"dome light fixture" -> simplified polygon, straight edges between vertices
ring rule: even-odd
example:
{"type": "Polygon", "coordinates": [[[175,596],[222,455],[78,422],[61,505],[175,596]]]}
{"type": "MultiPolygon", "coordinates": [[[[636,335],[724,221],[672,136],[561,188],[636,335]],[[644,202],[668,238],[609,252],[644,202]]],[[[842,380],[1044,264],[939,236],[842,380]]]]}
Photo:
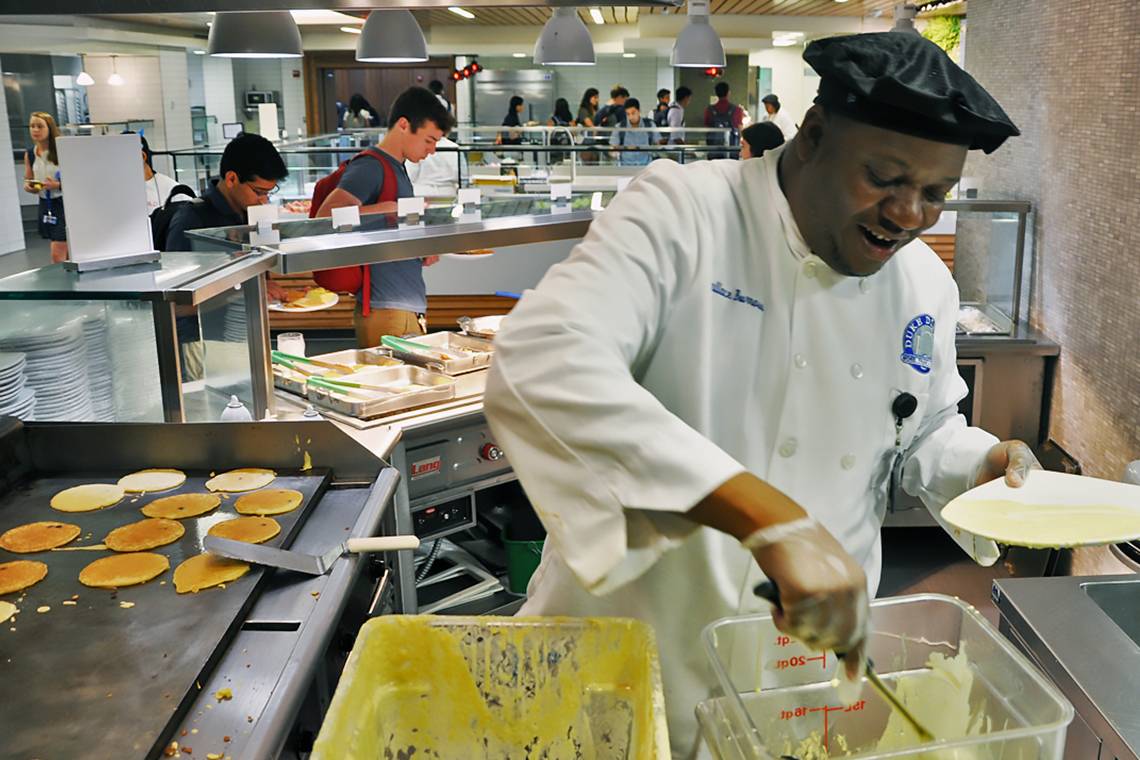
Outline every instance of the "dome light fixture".
{"type": "Polygon", "coordinates": [[[85,56],[81,56],[81,71],[76,80],[76,84],[80,86],[90,86],[96,83],[91,74],[87,72],[86,67],[85,56]]]}
{"type": "Polygon", "coordinates": [[[675,67],[685,67],[702,68],[726,66],[725,52],[719,36],[709,21],[709,0],[688,0],[688,20],[677,37],[671,54],[671,65],[675,67]]]}
{"type": "Polygon", "coordinates": [[[117,56],[112,55],[111,58],[113,70],[106,82],[108,85],[117,87],[125,84],[125,80],[117,71],[117,56]]]}
{"type": "Polygon", "coordinates": [[[412,12],[404,8],[391,10],[375,10],[370,13],[363,27],[356,49],[356,60],[363,62],[390,63],[404,63],[428,61],[427,45],[422,31],[412,12]]]}
{"type": "Polygon", "coordinates": [[[578,66],[593,65],[597,62],[592,39],[586,26],[579,16],[575,7],[556,7],[551,17],[546,23],[536,43],[534,51],[534,63],[540,65],[578,66]]]}
{"type": "Polygon", "coordinates": [[[298,58],[302,56],[302,42],[300,32],[294,18],[288,11],[250,11],[246,12],[217,12],[210,27],[207,50],[211,56],[233,58],[298,58]]]}

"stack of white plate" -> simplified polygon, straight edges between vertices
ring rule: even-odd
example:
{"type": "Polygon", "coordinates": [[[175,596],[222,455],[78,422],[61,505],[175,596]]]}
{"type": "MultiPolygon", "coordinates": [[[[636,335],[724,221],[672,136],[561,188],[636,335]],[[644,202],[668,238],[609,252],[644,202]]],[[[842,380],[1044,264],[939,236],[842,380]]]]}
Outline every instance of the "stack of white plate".
{"type": "Polygon", "coordinates": [[[229,298],[225,308],[223,341],[228,342],[247,342],[247,323],[243,295],[239,293],[229,298]]]}
{"type": "Polygon", "coordinates": [[[24,353],[0,353],[0,416],[13,416],[26,421],[34,419],[35,399],[35,391],[27,385],[27,379],[25,374],[26,358],[24,353]]]}
{"type": "Polygon", "coordinates": [[[109,350],[114,369],[115,381],[113,385],[114,417],[117,422],[138,421],[160,421],[162,417],[161,390],[159,382],[158,357],[153,317],[150,304],[143,302],[115,302],[109,306],[109,350]]]}
{"type": "Polygon", "coordinates": [[[39,319],[17,320],[18,324],[8,325],[0,329],[0,351],[21,352],[26,355],[25,372],[28,384],[36,393],[35,417],[39,421],[85,421],[94,419],[94,406],[92,400],[81,319],[72,312],[69,319],[61,320],[49,310],[37,309],[39,319]]]}
{"type": "Polygon", "coordinates": [[[106,311],[103,305],[95,305],[86,310],[83,316],[82,324],[95,421],[110,422],[115,420],[115,401],[113,371],[108,334],[106,311]]]}

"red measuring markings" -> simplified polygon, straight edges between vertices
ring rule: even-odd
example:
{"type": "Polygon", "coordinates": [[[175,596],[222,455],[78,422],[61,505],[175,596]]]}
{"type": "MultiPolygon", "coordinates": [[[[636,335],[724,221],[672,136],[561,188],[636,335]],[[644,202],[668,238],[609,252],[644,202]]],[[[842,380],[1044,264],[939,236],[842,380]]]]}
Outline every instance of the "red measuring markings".
{"type": "MultiPolygon", "coordinates": [[[[818,655],[811,656],[803,655],[793,656],[786,658],[778,658],[775,662],[775,670],[781,670],[804,667],[809,665],[815,662],[819,662],[821,669],[826,669],[827,665],[827,653],[826,651],[818,655]]],[[[776,637],[775,642],[776,646],[782,648],[790,645],[794,642],[789,636],[781,635],[776,637]]]]}
{"type": "Polygon", "coordinates": [[[782,709],[779,716],[781,720],[789,720],[801,718],[817,713],[823,713],[823,730],[822,734],[823,746],[826,751],[830,752],[829,741],[829,717],[832,712],[856,712],[864,710],[866,706],[866,700],[860,700],[848,706],[840,706],[808,707],[800,706],[789,709],[782,709]]]}

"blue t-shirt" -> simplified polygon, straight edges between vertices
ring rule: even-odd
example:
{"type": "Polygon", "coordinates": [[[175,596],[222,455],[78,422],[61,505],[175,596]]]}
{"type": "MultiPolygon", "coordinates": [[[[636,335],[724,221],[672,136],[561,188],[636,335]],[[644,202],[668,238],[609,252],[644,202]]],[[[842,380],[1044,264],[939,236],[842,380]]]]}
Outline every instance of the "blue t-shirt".
{"type": "MultiPolygon", "coordinates": [[[[645,125],[645,117],[637,128],[630,126],[625,129],[616,131],[614,135],[613,144],[627,147],[632,146],[640,147],[653,145],[656,141],[656,133],[645,125]]],[[[636,150],[621,150],[618,155],[620,165],[637,166],[649,164],[652,158],[652,153],[636,150]]]]}
{"type": "MultiPolygon", "coordinates": [[[[420,313],[426,312],[426,288],[422,273],[422,261],[417,259],[369,265],[371,282],[370,305],[373,309],[395,309],[420,313]]],[[[378,202],[384,178],[384,170],[377,160],[362,158],[349,163],[338,186],[360,199],[363,205],[370,205],[378,202]]],[[[394,172],[397,182],[397,197],[414,197],[414,192],[412,183],[403,165],[382,151],[379,151],[394,172]]]]}

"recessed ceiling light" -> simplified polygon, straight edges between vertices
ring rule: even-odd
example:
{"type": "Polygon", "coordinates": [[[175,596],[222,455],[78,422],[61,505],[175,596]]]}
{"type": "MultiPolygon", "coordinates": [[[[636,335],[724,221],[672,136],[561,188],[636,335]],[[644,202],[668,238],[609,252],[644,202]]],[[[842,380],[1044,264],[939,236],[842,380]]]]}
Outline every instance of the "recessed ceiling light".
{"type": "Polygon", "coordinates": [[[528,54],[523,52],[516,52],[512,54],[513,59],[514,58],[526,58],[528,54]]]}
{"type": "Polygon", "coordinates": [[[358,34],[358,35],[362,33],[362,29],[359,27],[339,26],[340,31],[347,33],[358,34]]]}
{"type": "Polygon", "coordinates": [[[636,58],[636,53],[630,52],[626,52],[622,54],[623,59],[624,58],[636,58]]]}
{"type": "Polygon", "coordinates": [[[593,21],[597,25],[603,25],[605,21],[601,11],[599,8],[590,8],[589,13],[593,21]]]}
{"type": "Polygon", "coordinates": [[[804,39],[804,32],[794,32],[774,31],[772,34],[772,43],[774,47],[785,47],[794,46],[802,43],[804,39]]]}
{"type": "Polygon", "coordinates": [[[207,51],[203,50],[197,49],[192,51],[194,55],[205,55],[207,51]]]}
{"type": "Polygon", "coordinates": [[[847,0],[835,0],[835,2],[840,3],[845,3],[849,1],[847,0]]]}
{"type": "Polygon", "coordinates": [[[475,15],[469,11],[463,8],[456,6],[449,6],[448,10],[453,13],[466,19],[474,19],[475,15]]]}
{"type": "Polygon", "coordinates": [[[295,10],[290,12],[295,22],[300,25],[326,25],[363,24],[365,19],[336,11],[316,9],[318,10],[295,10]]]}

